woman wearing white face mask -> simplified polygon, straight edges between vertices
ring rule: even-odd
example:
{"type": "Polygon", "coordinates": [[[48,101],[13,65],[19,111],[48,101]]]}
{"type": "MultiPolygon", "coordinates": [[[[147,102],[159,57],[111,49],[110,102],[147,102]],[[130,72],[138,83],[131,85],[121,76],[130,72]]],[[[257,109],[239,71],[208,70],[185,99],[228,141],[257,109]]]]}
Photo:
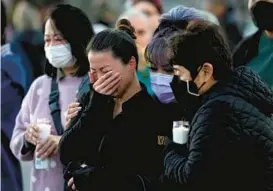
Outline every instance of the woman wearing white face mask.
{"type": "Polygon", "coordinates": [[[51,12],[46,21],[44,33],[45,43],[45,51],[47,62],[45,69],[45,75],[35,80],[32,85],[22,104],[22,106],[16,120],[16,125],[13,134],[10,147],[15,156],[22,161],[33,161],[31,177],[31,190],[36,191],[59,191],[64,190],[63,167],[60,162],[58,151],[58,144],[61,136],[64,130],[65,118],[65,112],[68,106],[76,97],[76,93],[89,70],[89,65],[87,57],[85,53],[85,48],[92,37],[94,33],[90,22],[86,16],[80,9],[67,5],[57,5],[51,12]],[[41,119],[50,125],[50,135],[41,140],[41,119]],[[43,161],[45,158],[46,163],[42,167],[37,158],[43,161]],[[73,32],[77,29],[77,33],[73,32]]]}

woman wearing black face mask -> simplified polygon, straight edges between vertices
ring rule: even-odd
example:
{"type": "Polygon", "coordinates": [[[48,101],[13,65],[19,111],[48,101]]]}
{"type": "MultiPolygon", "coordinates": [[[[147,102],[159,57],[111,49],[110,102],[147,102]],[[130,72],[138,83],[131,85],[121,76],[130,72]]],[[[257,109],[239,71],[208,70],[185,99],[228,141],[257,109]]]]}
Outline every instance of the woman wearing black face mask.
{"type": "Polygon", "coordinates": [[[272,76],[273,70],[273,0],[249,0],[249,5],[252,15],[254,23],[256,24],[259,30],[253,35],[242,41],[235,50],[233,57],[235,66],[236,67],[243,65],[245,65],[249,67],[259,74],[264,81],[268,84],[271,89],[273,89],[273,80],[272,76]]]}
{"type": "MultiPolygon", "coordinates": [[[[233,71],[231,54],[221,32],[220,28],[210,23],[194,21],[189,23],[185,31],[175,35],[169,40],[169,47],[172,53],[171,59],[179,79],[172,88],[178,102],[189,110],[194,109],[187,144],[170,143],[165,149],[164,156],[164,172],[162,182],[177,188],[177,190],[190,191],[208,190],[213,191],[268,191],[273,189],[273,116],[273,93],[251,69],[243,66],[233,71]]],[[[176,138],[174,141],[179,142],[176,138]]]]}

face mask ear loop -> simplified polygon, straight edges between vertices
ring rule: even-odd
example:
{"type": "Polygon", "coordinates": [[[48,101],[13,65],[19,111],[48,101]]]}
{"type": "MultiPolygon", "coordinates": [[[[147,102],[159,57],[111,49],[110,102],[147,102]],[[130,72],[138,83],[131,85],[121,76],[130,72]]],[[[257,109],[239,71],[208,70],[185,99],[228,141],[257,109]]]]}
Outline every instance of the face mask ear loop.
{"type": "MultiPolygon", "coordinates": [[[[198,94],[192,93],[190,90],[189,85],[189,81],[187,81],[187,85],[188,93],[195,96],[201,96],[198,94]]],[[[198,89],[198,93],[199,91],[206,83],[207,82],[203,82],[203,83],[198,89]]],[[[193,81],[193,83],[195,79],[199,74],[202,68],[202,66],[198,71],[196,76],[193,81]]]]}
{"type": "Polygon", "coordinates": [[[189,80],[186,81],[187,85],[187,92],[191,95],[198,97],[201,95],[197,94],[196,94],[190,91],[189,82],[189,80]]]}
{"type": "MultiPolygon", "coordinates": [[[[187,92],[191,95],[198,97],[201,95],[194,93],[190,91],[189,82],[189,80],[186,81],[187,85],[187,92]]],[[[194,79],[193,82],[194,83],[195,78],[198,76],[202,68],[202,66],[197,72],[197,74],[194,79]]],[[[198,89],[199,92],[200,88],[202,88],[202,86],[206,83],[202,84],[203,85],[199,88],[198,89]]]]}

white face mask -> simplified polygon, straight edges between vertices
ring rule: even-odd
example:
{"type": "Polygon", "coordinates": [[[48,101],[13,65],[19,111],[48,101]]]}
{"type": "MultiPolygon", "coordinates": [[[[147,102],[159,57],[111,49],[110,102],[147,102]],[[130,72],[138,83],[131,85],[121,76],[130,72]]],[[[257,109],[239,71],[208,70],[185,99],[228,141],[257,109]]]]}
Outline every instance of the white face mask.
{"type": "Polygon", "coordinates": [[[70,44],[60,44],[62,45],[58,45],[45,47],[45,51],[46,57],[51,65],[56,68],[65,68],[73,66],[75,63],[75,59],[72,54],[71,52],[71,48],[70,44]]]}

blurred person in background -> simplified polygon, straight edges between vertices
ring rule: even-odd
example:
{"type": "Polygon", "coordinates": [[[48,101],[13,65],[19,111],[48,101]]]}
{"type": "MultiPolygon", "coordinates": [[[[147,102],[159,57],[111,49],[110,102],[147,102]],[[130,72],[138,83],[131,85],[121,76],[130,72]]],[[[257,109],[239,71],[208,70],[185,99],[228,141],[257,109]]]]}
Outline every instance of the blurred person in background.
{"type": "Polygon", "coordinates": [[[24,89],[24,93],[26,93],[34,79],[42,75],[45,61],[45,58],[43,48],[43,44],[42,25],[42,21],[39,13],[36,9],[30,2],[23,0],[15,0],[13,5],[11,7],[11,19],[12,23],[10,23],[13,28],[12,37],[8,44],[4,49],[5,52],[11,51],[21,57],[16,61],[21,64],[20,68],[22,74],[22,78],[21,83],[24,89]]]}
{"type": "Polygon", "coordinates": [[[233,70],[231,54],[220,27],[206,22],[194,21],[189,23],[185,31],[175,35],[169,40],[169,47],[172,54],[170,59],[179,80],[172,87],[174,94],[180,105],[189,110],[195,109],[195,113],[190,125],[190,129],[187,143],[183,144],[169,143],[165,150],[163,183],[176,186],[180,190],[190,191],[201,190],[223,191],[238,190],[258,191],[263,190],[273,190],[273,133],[272,129],[273,123],[273,93],[254,72],[247,67],[243,67],[233,70]],[[197,109],[192,107],[198,105],[197,109]]]}
{"type": "Polygon", "coordinates": [[[223,28],[229,43],[230,48],[233,50],[236,45],[242,40],[242,36],[238,28],[236,18],[235,11],[233,7],[231,5],[228,0],[206,0],[205,3],[205,9],[206,9],[215,15],[218,19],[220,23],[220,24],[223,28]]]}
{"type": "Polygon", "coordinates": [[[256,33],[245,39],[239,44],[234,53],[233,58],[235,67],[244,65],[249,67],[261,76],[262,79],[266,82],[269,87],[273,90],[273,76],[272,78],[273,70],[273,10],[273,0],[249,0],[249,6],[254,22],[257,26],[259,30],[256,33]]]}
{"type": "Polygon", "coordinates": [[[49,10],[57,4],[62,3],[63,0],[15,0],[13,7],[12,16],[12,23],[14,31],[15,31],[14,38],[25,38],[22,40],[24,40],[32,44],[40,44],[43,39],[42,31],[44,22],[49,10]]]}
{"type": "Polygon", "coordinates": [[[95,34],[96,34],[106,29],[108,29],[108,27],[102,24],[98,23],[94,24],[93,23],[93,27],[95,34]]]}
{"type": "Polygon", "coordinates": [[[25,94],[30,86],[35,77],[41,75],[42,71],[42,67],[39,62],[32,60],[35,62],[31,62],[31,58],[35,58],[39,55],[37,49],[37,47],[34,47],[28,43],[26,43],[22,41],[13,39],[5,44],[1,49],[3,54],[8,54],[11,52],[13,53],[13,57],[8,57],[4,58],[7,59],[7,58],[11,61],[15,63],[15,65],[10,65],[13,66],[18,65],[20,74],[20,76],[16,70],[9,74],[16,78],[19,78],[19,82],[22,86],[25,94]]]}
{"type": "Polygon", "coordinates": [[[153,32],[149,18],[142,12],[136,9],[133,8],[126,11],[120,15],[119,19],[124,18],[128,19],[131,23],[133,27],[134,27],[136,31],[136,35],[137,39],[136,40],[136,44],[142,46],[140,47],[146,48],[147,45],[150,41],[152,37],[153,33],[153,32]]]}
{"type": "Polygon", "coordinates": [[[150,21],[153,31],[158,27],[159,21],[161,14],[163,14],[163,9],[162,4],[160,0],[132,0],[132,6],[136,9],[142,12],[147,15],[150,20],[150,21]]]}
{"type": "Polygon", "coordinates": [[[99,9],[99,12],[98,12],[96,24],[100,24],[108,28],[113,26],[113,22],[114,23],[116,18],[115,9],[112,8],[112,7],[107,0],[98,0],[97,2],[98,4],[96,8],[99,9]]]}
{"type": "Polygon", "coordinates": [[[24,31],[32,30],[36,31],[37,30],[41,30],[42,28],[42,21],[41,16],[37,8],[27,0],[16,0],[13,5],[12,23],[13,27],[13,28],[16,33],[24,31]]]}
{"type": "Polygon", "coordinates": [[[121,18],[125,18],[129,20],[134,28],[135,28],[136,36],[137,37],[135,41],[137,46],[139,55],[139,59],[137,75],[139,81],[143,83],[146,87],[149,94],[152,95],[153,93],[151,89],[150,78],[149,66],[144,57],[144,52],[147,45],[150,41],[152,37],[153,33],[153,31],[149,18],[143,13],[133,8],[128,10],[121,14],[120,18],[119,16],[119,21],[121,18]]]}
{"type": "Polygon", "coordinates": [[[88,59],[85,53],[85,48],[94,34],[91,23],[84,13],[78,8],[67,5],[58,5],[50,12],[46,20],[44,32],[45,50],[47,61],[45,71],[46,75],[44,75],[35,80],[23,101],[20,111],[16,119],[15,127],[10,145],[12,152],[19,160],[26,161],[33,161],[31,176],[31,186],[30,190],[35,191],[41,190],[52,191],[59,191],[64,190],[63,167],[60,162],[58,151],[58,146],[60,138],[63,134],[65,122],[65,112],[69,103],[75,99],[77,91],[83,81],[89,70],[89,64],[88,59]],[[45,140],[40,140],[40,131],[38,121],[45,118],[51,126],[51,135],[45,140]],[[50,160],[49,168],[42,170],[36,169],[34,159],[37,157],[50,160]],[[77,29],[77,33],[73,32],[77,29]]]}
{"type": "Polygon", "coordinates": [[[60,151],[62,164],[69,166],[66,174],[70,179],[69,184],[73,190],[79,190],[83,191],[94,190],[98,191],[115,190],[129,190],[133,191],[142,190],[155,190],[162,165],[162,158],[159,158],[160,153],[157,148],[157,128],[161,126],[160,120],[153,120],[158,117],[156,104],[149,95],[144,85],[139,82],[136,75],[138,60],[138,54],[135,42],[136,38],[134,28],[127,19],[122,19],[117,22],[117,28],[105,30],[97,34],[88,45],[87,50],[90,66],[90,80],[93,91],[90,96],[89,103],[82,105],[85,109],[78,122],[73,126],[68,128],[62,137],[60,144],[60,151]],[[87,173],[83,172],[88,169],[87,173]],[[82,171],[82,173],[76,173],[82,171]]]}
{"type": "Polygon", "coordinates": [[[1,189],[4,190],[22,191],[22,182],[21,169],[19,161],[15,158],[11,151],[9,147],[12,134],[14,128],[16,115],[18,114],[23,96],[23,88],[20,82],[20,70],[19,66],[16,62],[17,55],[11,52],[7,52],[3,51],[2,46],[5,45],[5,31],[7,22],[6,11],[4,3],[1,0],[1,65],[1,189]],[[16,74],[18,77],[17,79],[15,75],[11,75],[12,73],[16,74]]]}

